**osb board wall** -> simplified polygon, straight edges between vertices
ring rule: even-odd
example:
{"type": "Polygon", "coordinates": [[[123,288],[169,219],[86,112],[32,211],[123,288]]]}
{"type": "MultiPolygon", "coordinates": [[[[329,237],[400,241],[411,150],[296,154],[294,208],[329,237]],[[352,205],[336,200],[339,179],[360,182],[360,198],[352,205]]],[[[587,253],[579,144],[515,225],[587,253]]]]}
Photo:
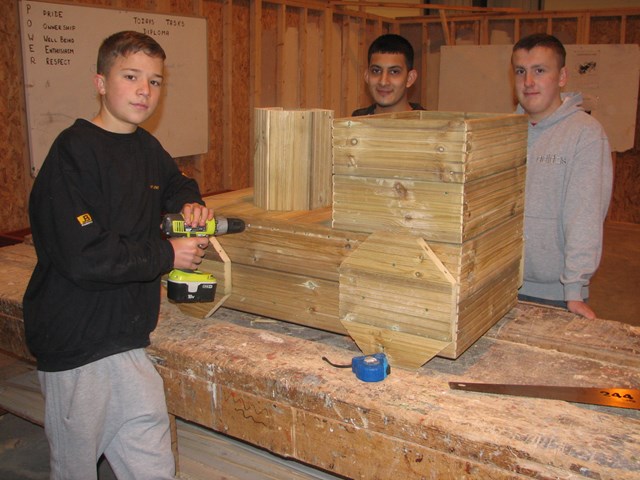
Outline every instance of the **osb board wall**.
{"type": "MultiPolygon", "coordinates": [[[[440,45],[447,43],[511,43],[513,39],[535,31],[550,31],[566,42],[585,43],[611,43],[640,42],[640,10],[618,12],[546,12],[515,15],[485,15],[449,17],[446,30],[438,17],[393,20],[308,0],[56,0],[63,3],[164,13],[204,16],[207,20],[209,87],[208,99],[192,99],[209,102],[210,150],[207,154],[177,159],[182,169],[198,180],[203,191],[209,193],[252,186],[253,177],[253,108],[258,107],[310,108],[317,107],[335,110],[335,118],[351,114],[352,109],[371,103],[362,78],[368,45],[379,33],[394,32],[405,34],[415,46],[419,81],[411,93],[411,99],[426,106],[437,105],[437,83],[440,45]]],[[[4,24],[0,32],[0,78],[3,88],[0,100],[0,115],[4,123],[0,131],[0,178],[6,188],[0,189],[2,231],[19,230],[28,227],[27,200],[32,180],[28,172],[28,154],[21,65],[17,0],[0,2],[0,14],[4,24]]],[[[640,153],[636,134],[636,148],[616,156],[616,183],[609,219],[640,224],[640,153]]]]}
{"type": "Polygon", "coordinates": [[[19,21],[18,17],[17,2],[0,2],[0,16],[2,23],[0,30],[0,83],[2,90],[0,97],[0,185],[0,221],[2,225],[0,232],[24,229],[28,225],[27,214],[27,198],[30,188],[29,159],[26,153],[26,117],[22,82],[15,80],[21,77],[21,54],[17,40],[18,25],[19,21]]]}

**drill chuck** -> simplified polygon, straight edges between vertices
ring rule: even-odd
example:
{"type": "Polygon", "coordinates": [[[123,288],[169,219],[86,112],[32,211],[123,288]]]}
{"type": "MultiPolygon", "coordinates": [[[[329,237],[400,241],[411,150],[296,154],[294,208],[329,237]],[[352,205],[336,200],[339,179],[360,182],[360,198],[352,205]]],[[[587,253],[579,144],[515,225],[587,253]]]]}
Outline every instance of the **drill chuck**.
{"type": "Polygon", "coordinates": [[[245,227],[245,223],[242,219],[236,218],[229,218],[220,216],[215,218],[216,226],[214,235],[219,235],[237,233],[244,231],[245,227]]]}

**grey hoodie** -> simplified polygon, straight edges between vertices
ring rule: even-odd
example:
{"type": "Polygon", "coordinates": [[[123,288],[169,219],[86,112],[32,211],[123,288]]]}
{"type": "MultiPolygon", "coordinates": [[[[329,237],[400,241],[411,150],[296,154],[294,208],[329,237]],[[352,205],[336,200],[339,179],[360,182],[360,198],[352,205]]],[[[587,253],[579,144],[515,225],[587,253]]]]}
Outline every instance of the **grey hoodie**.
{"type": "MultiPolygon", "coordinates": [[[[520,294],[552,300],[582,300],[588,297],[588,283],[600,263],[602,249],[603,225],[612,193],[612,161],[609,143],[601,124],[581,108],[582,95],[578,93],[563,94],[563,103],[555,112],[535,125],[529,124],[525,205],[525,248],[524,281],[520,294]]],[[[517,113],[525,113],[519,105],[517,113]]]]}

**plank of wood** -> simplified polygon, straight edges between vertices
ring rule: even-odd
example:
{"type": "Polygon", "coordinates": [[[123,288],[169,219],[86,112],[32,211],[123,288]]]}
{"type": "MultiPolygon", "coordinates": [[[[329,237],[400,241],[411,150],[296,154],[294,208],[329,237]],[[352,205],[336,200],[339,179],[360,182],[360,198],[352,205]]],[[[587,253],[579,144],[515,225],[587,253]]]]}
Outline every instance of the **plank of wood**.
{"type": "Polygon", "coordinates": [[[582,357],[634,368],[640,368],[640,327],[620,322],[601,319],[592,321],[559,309],[541,307],[537,305],[521,303],[502,320],[488,335],[499,340],[529,345],[582,357]]]}
{"type": "Polygon", "coordinates": [[[269,453],[215,432],[183,421],[178,421],[178,439],[181,467],[181,478],[187,478],[191,480],[331,480],[339,478],[329,474],[291,460],[276,456],[269,453]]]}
{"type": "Polygon", "coordinates": [[[524,215],[524,185],[525,171],[524,167],[503,171],[466,184],[457,184],[421,181],[413,179],[336,175],[334,181],[333,227],[340,230],[364,232],[406,230],[421,234],[429,241],[462,243],[512,218],[524,215]]]}
{"type": "MultiPolygon", "coordinates": [[[[256,175],[256,205],[266,210],[287,211],[305,210],[329,206],[331,201],[331,123],[333,119],[333,112],[328,110],[314,109],[287,110],[278,107],[256,109],[254,132],[257,139],[254,162],[256,175]]],[[[279,9],[279,14],[284,20],[284,9],[279,9]]]]}

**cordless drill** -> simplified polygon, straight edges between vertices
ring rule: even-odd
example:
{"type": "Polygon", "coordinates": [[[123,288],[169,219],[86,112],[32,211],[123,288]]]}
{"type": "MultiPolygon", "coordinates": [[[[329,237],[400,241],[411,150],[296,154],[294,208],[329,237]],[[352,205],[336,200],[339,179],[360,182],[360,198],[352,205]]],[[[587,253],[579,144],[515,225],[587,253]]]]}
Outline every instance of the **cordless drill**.
{"type": "MultiPolygon", "coordinates": [[[[202,272],[198,270],[174,269],[169,273],[167,284],[167,297],[177,303],[211,302],[214,300],[217,282],[212,274],[202,272]]],[[[161,228],[164,234],[169,238],[184,237],[207,237],[242,232],[245,228],[245,223],[242,219],[218,216],[206,222],[205,226],[186,226],[182,214],[167,214],[163,219],[161,228]]]]}

